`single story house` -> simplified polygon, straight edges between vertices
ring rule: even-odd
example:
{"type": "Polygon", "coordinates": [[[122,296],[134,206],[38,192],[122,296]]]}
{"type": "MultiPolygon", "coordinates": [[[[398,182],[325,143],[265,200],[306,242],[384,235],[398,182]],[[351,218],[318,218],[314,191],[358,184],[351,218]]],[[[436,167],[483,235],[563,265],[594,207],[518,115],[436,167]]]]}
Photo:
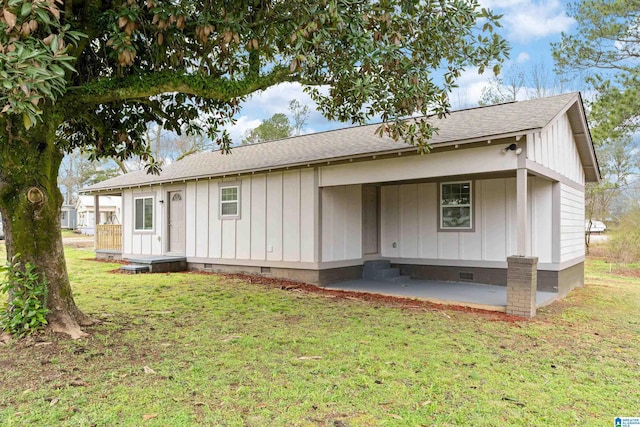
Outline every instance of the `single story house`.
{"type": "Polygon", "coordinates": [[[234,148],[228,156],[213,151],[192,155],[165,167],[159,175],[150,175],[141,170],[110,179],[81,190],[85,194],[122,196],[122,257],[159,256],[183,256],[190,268],[212,271],[259,273],[317,284],[324,284],[361,277],[365,261],[385,259],[415,278],[507,285],[510,275],[537,280],[537,288],[563,294],[584,283],[584,184],[600,180],[599,169],[579,92],[550,97],[456,111],[433,123],[439,130],[431,141],[432,152],[421,156],[413,146],[374,134],[379,125],[358,126],[234,148]]]}
{"type": "Polygon", "coordinates": [[[95,217],[95,210],[96,202],[94,197],[84,195],[80,195],[76,203],[75,208],[77,220],[76,227],[84,234],[93,235],[95,231],[95,224],[120,224],[121,210],[121,196],[112,196],[100,197],[98,203],[98,209],[99,215],[95,217]]]}

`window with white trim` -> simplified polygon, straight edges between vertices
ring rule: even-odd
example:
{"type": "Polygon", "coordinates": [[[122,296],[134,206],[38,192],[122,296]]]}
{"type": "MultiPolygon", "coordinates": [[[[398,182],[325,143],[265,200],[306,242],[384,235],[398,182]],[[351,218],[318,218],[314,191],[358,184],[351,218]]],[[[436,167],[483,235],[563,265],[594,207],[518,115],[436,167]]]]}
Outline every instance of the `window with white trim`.
{"type": "Polygon", "coordinates": [[[220,218],[235,218],[239,217],[240,212],[239,199],[239,195],[240,191],[238,185],[232,185],[228,186],[220,186],[220,218]]]}
{"type": "Polygon", "coordinates": [[[134,198],[134,231],[153,231],[153,218],[154,212],[153,207],[154,201],[154,197],[141,197],[137,198],[134,198]]]}
{"type": "Polygon", "coordinates": [[[440,228],[444,230],[473,230],[473,210],[472,181],[462,181],[463,182],[440,183],[440,228]]]}

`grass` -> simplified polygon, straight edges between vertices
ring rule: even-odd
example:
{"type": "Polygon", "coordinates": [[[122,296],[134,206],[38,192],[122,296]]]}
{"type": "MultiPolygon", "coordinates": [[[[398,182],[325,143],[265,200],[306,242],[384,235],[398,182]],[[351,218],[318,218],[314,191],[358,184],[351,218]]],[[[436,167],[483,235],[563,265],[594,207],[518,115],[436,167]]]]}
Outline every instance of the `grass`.
{"type": "Polygon", "coordinates": [[[391,303],[340,298],[261,285],[215,275],[185,274],[124,275],[111,273],[118,265],[86,260],[93,252],[68,248],[66,256],[77,305],[103,323],[88,329],[90,338],[73,341],[49,334],[0,347],[0,425],[159,426],[219,425],[232,426],[449,426],[612,425],[615,416],[639,416],[640,350],[640,279],[609,272],[609,264],[594,259],[587,262],[587,285],[541,311],[533,321],[517,321],[486,313],[471,313],[438,306],[403,306],[391,303]]]}

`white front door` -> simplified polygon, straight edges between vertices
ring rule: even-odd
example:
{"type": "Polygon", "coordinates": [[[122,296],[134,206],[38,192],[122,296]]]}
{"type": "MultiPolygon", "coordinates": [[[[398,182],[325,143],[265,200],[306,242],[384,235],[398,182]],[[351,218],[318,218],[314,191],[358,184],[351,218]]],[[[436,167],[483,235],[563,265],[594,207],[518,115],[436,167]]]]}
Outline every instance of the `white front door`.
{"type": "Polygon", "coordinates": [[[185,253],[185,237],[184,214],[184,207],[182,191],[179,191],[172,191],[168,193],[169,204],[168,217],[169,240],[168,249],[169,252],[180,253],[185,253]]]}

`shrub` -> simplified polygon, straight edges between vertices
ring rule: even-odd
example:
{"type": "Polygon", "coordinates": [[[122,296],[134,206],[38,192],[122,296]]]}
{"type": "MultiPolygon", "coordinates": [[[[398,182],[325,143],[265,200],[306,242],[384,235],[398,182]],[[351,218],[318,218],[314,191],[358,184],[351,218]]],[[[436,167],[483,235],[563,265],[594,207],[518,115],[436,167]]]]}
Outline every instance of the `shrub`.
{"type": "Polygon", "coordinates": [[[7,274],[0,283],[0,293],[5,293],[9,295],[9,300],[0,312],[0,327],[12,335],[22,337],[30,334],[44,327],[47,323],[46,317],[49,312],[45,305],[47,288],[46,279],[37,272],[35,266],[30,263],[22,264],[19,260],[19,255],[17,255],[1,269],[7,274]]]}
{"type": "Polygon", "coordinates": [[[610,234],[609,245],[610,255],[613,261],[619,263],[630,263],[640,261],[640,208],[635,208],[624,215],[620,220],[620,225],[610,234]]]}

